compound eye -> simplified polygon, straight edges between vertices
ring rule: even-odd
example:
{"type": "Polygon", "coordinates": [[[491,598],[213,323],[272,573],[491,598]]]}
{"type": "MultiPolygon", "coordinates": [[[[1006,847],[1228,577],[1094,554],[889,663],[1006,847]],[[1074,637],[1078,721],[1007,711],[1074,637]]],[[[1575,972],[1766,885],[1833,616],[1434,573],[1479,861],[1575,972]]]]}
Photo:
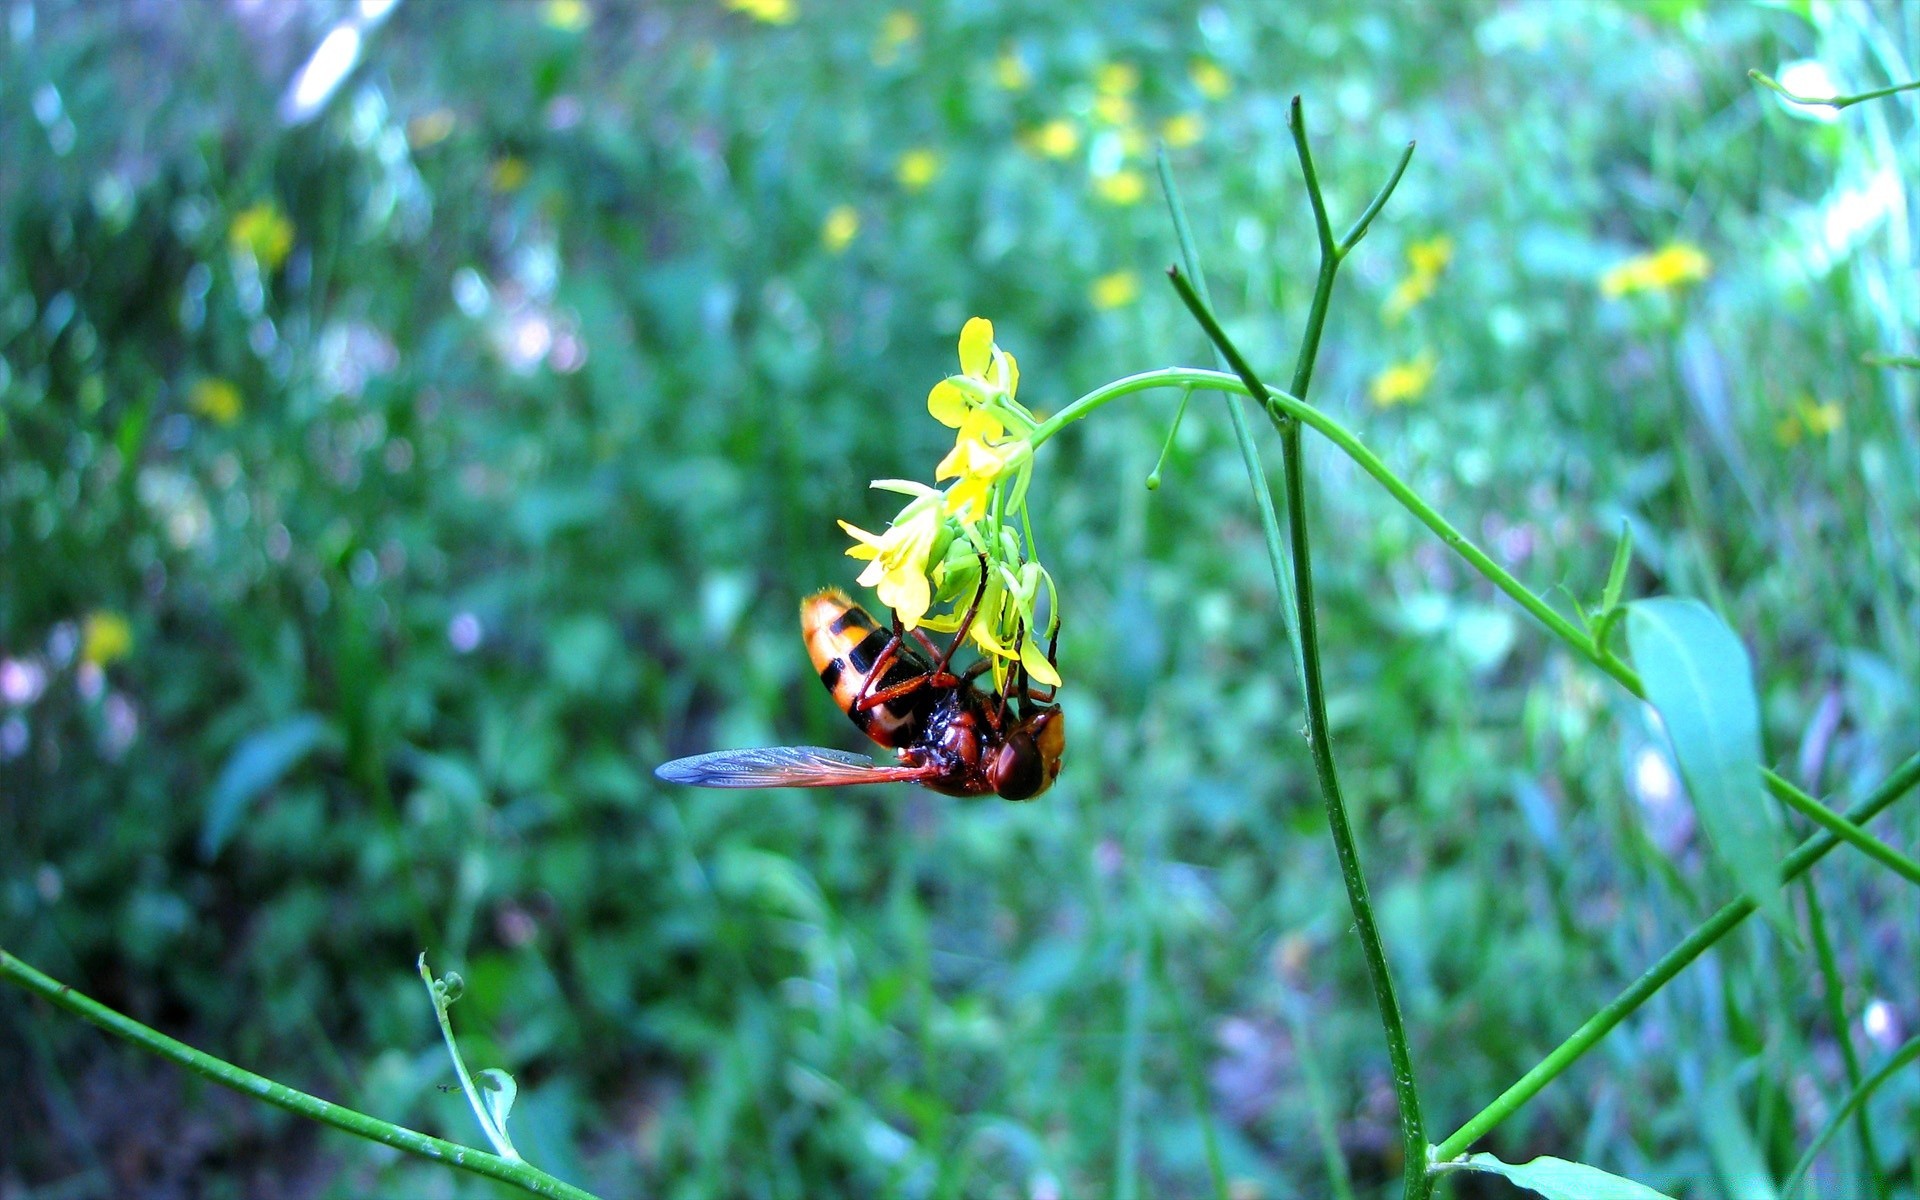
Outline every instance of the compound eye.
{"type": "Polygon", "coordinates": [[[998,796],[1010,801],[1026,800],[1035,796],[1051,782],[1046,776],[1043,756],[1031,736],[1022,730],[1009,735],[990,766],[989,777],[998,796]]]}

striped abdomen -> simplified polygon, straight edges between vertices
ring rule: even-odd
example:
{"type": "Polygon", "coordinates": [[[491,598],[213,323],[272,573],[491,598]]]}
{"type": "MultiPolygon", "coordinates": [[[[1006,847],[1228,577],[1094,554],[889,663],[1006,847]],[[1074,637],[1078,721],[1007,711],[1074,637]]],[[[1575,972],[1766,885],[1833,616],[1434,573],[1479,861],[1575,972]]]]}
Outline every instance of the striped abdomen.
{"type": "Polygon", "coordinates": [[[870,690],[865,685],[892,635],[839,589],[826,589],[806,597],[801,604],[801,629],[813,664],[835,701],[866,734],[882,746],[899,747],[916,741],[934,697],[933,689],[923,688],[868,709],[854,707],[864,690],[878,691],[913,679],[930,671],[930,664],[907,645],[900,647],[870,690]]]}

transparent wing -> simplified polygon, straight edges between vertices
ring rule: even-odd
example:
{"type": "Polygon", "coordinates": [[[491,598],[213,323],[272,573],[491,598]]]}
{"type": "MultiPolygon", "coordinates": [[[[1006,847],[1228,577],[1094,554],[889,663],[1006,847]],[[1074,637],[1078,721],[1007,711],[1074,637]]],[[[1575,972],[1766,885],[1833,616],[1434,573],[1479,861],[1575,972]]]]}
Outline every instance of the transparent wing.
{"type": "Polygon", "coordinates": [[[667,782],[714,788],[813,787],[924,780],[934,773],[930,768],[882,765],[865,756],[819,747],[774,747],[713,752],[674,760],[655,768],[655,776],[667,782]]]}

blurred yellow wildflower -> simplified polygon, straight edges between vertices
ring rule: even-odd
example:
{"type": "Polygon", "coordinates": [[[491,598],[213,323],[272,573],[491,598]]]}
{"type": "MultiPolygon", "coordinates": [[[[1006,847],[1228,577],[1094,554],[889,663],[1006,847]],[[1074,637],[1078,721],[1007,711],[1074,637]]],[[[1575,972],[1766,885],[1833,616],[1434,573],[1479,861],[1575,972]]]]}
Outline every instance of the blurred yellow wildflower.
{"type": "Polygon", "coordinates": [[[1840,404],[1834,401],[1818,402],[1809,396],[1801,398],[1792,410],[1776,424],[1774,431],[1775,440],[1784,447],[1796,446],[1804,437],[1821,438],[1836,432],[1844,424],[1844,412],[1840,404]]]}
{"type": "Polygon", "coordinates": [[[292,224],[271,201],[261,201],[234,215],[228,231],[229,242],[234,250],[248,254],[265,270],[274,270],[286,259],[293,245],[294,231],[292,224]]]}
{"type": "Polygon", "coordinates": [[[1165,120],[1161,127],[1161,139],[1169,149],[1183,148],[1198,142],[1204,134],[1204,122],[1198,114],[1189,112],[1176,115],[1165,120]]]}
{"type": "Polygon", "coordinates": [[[744,14],[763,23],[779,25],[793,22],[798,14],[793,0],[723,0],[724,7],[744,14]]]}
{"type": "Polygon", "coordinates": [[[1101,95],[1118,96],[1128,96],[1137,89],[1139,82],[1139,70],[1129,63],[1109,63],[1100,68],[1096,76],[1096,89],[1101,95]]]}
{"type": "Polygon", "coordinates": [[[1132,100],[1124,94],[1101,94],[1096,97],[1093,104],[1093,112],[1097,119],[1108,126],[1119,127],[1128,125],[1134,121],[1134,108],[1132,100]]]}
{"type": "Polygon", "coordinates": [[[843,204],[830,209],[823,222],[821,232],[821,242],[830,253],[838,254],[844,251],[858,233],[860,226],[859,214],[852,206],[843,204]]]}
{"type": "Polygon", "coordinates": [[[1612,298],[1640,291],[1665,291],[1704,280],[1711,274],[1711,262],[1704,252],[1690,243],[1673,242],[1656,252],[1635,257],[1608,270],[1601,277],[1599,286],[1603,295],[1612,298]]]}
{"type": "Polygon", "coordinates": [[[898,183],[909,192],[917,192],[924,189],[938,175],[940,160],[936,153],[928,148],[916,148],[903,153],[897,161],[895,173],[898,183]]]}
{"type": "Polygon", "coordinates": [[[995,79],[998,86],[1007,91],[1017,91],[1025,89],[1030,84],[1030,73],[1024,61],[1017,52],[1010,48],[1002,51],[995,63],[995,79]]]}
{"type": "Polygon", "coordinates": [[[837,523],[857,542],[846,554],[870,562],[857,581],[862,586],[875,588],[882,603],[893,609],[907,629],[915,629],[933,602],[929,571],[943,528],[940,492],[928,486],[905,480],[875,480],[872,486],[912,496],[884,533],[876,536],[843,520],[837,523]]]}
{"type": "Polygon", "coordinates": [[[1375,404],[1383,408],[1420,399],[1429,387],[1437,366],[1437,358],[1431,350],[1423,350],[1412,359],[1390,365],[1375,376],[1370,386],[1370,397],[1375,404]]]}
{"type": "Polygon", "coordinates": [[[103,667],[130,654],[133,646],[133,637],[130,623],[123,615],[105,610],[97,610],[86,617],[83,625],[81,657],[86,663],[103,667]]]}
{"type": "Polygon", "coordinates": [[[494,191],[503,194],[517,191],[527,183],[530,176],[530,170],[525,161],[517,156],[506,156],[495,161],[490,168],[489,183],[494,191]]]}
{"type": "Polygon", "coordinates": [[[1397,321],[1432,294],[1439,275],[1451,260],[1453,249],[1451,238],[1444,234],[1410,244],[1405,251],[1410,273],[1397,284],[1382,306],[1382,317],[1390,323],[1397,321]]]}
{"type": "Polygon", "coordinates": [[[1145,195],[1145,179],[1139,172],[1129,169],[1123,169],[1094,179],[1094,189],[1099,198],[1108,203],[1122,206],[1135,204],[1145,195]]]}
{"type": "Polygon", "coordinates": [[[1138,298],[1140,291],[1139,281],[1135,273],[1127,270],[1119,270],[1095,278],[1090,288],[1090,300],[1096,308],[1108,310],[1131,304],[1138,298]]]}
{"type": "Polygon", "coordinates": [[[1223,98],[1232,91],[1231,80],[1223,68],[1210,59],[1196,59],[1190,64],[1189,76],[1196,89],[1206,98],[1216,100],[1223,98]]]}
{"type": "Polygon", "coordinates": [[[236,386],[223,378],[209,377],[196,381],[188,393],[188,408],[220,425],[230,425],[238,419],[243,409],[242,397],[236,386]]]}
{"type": "Polygon", "coordinates": [[[565,32],[581,32],[591,24],[593,17],[592,11],[583,0],[547,0],[543,7],[542,19],[549,27],[565,32]]]}
{"type": "Polygon", "coordinates": [[[1079,147],[1080,136],[1076,127],[1066,119],[1056,118],[1030,132],[1026,141],[1033,151],[1045,157],[1059,159],[1069,156],[1079,147]]]}
{"type": "Polygon", "coordinates": [[[871,58],[875,65],[885,67],[898,61],[902,49],[920,35],[920,25],[918,19],[912,14],[903,10],[895,10],[888,13],[883,20],[880,32],[870,52],[871,58]]]}

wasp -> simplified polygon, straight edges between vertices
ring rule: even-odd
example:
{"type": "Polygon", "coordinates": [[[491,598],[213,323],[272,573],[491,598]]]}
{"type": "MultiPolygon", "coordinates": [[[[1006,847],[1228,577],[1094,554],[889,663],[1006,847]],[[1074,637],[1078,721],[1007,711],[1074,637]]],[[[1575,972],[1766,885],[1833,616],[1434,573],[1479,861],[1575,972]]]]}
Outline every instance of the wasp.
{"type": "Polygon", "coordinates": [[[972,681],[989,666],[984,660],[955,675],[948,667],[978,610],[984,583],[944,652],[919,630],[905,631],[896,616],[891,632],[879,626],[865,609],[836,588],[807,595],[800,605],[801,630],[814,668],[842,711],[877,744],[896,751],[898,765],[881,764],[868,757],[820,747],[780,747],[713,752],[675,760],[656,768],[655,775],[668,782],[720,788],[811,787],[909,781],[954,797],[996,794],[1010,801],[1032,800],[1050,787],[1059,774],[1064,746],[1064,719],[1051,689],[1042,697],[1016,662],[1006,693],[982,692],[972,681]]]}

